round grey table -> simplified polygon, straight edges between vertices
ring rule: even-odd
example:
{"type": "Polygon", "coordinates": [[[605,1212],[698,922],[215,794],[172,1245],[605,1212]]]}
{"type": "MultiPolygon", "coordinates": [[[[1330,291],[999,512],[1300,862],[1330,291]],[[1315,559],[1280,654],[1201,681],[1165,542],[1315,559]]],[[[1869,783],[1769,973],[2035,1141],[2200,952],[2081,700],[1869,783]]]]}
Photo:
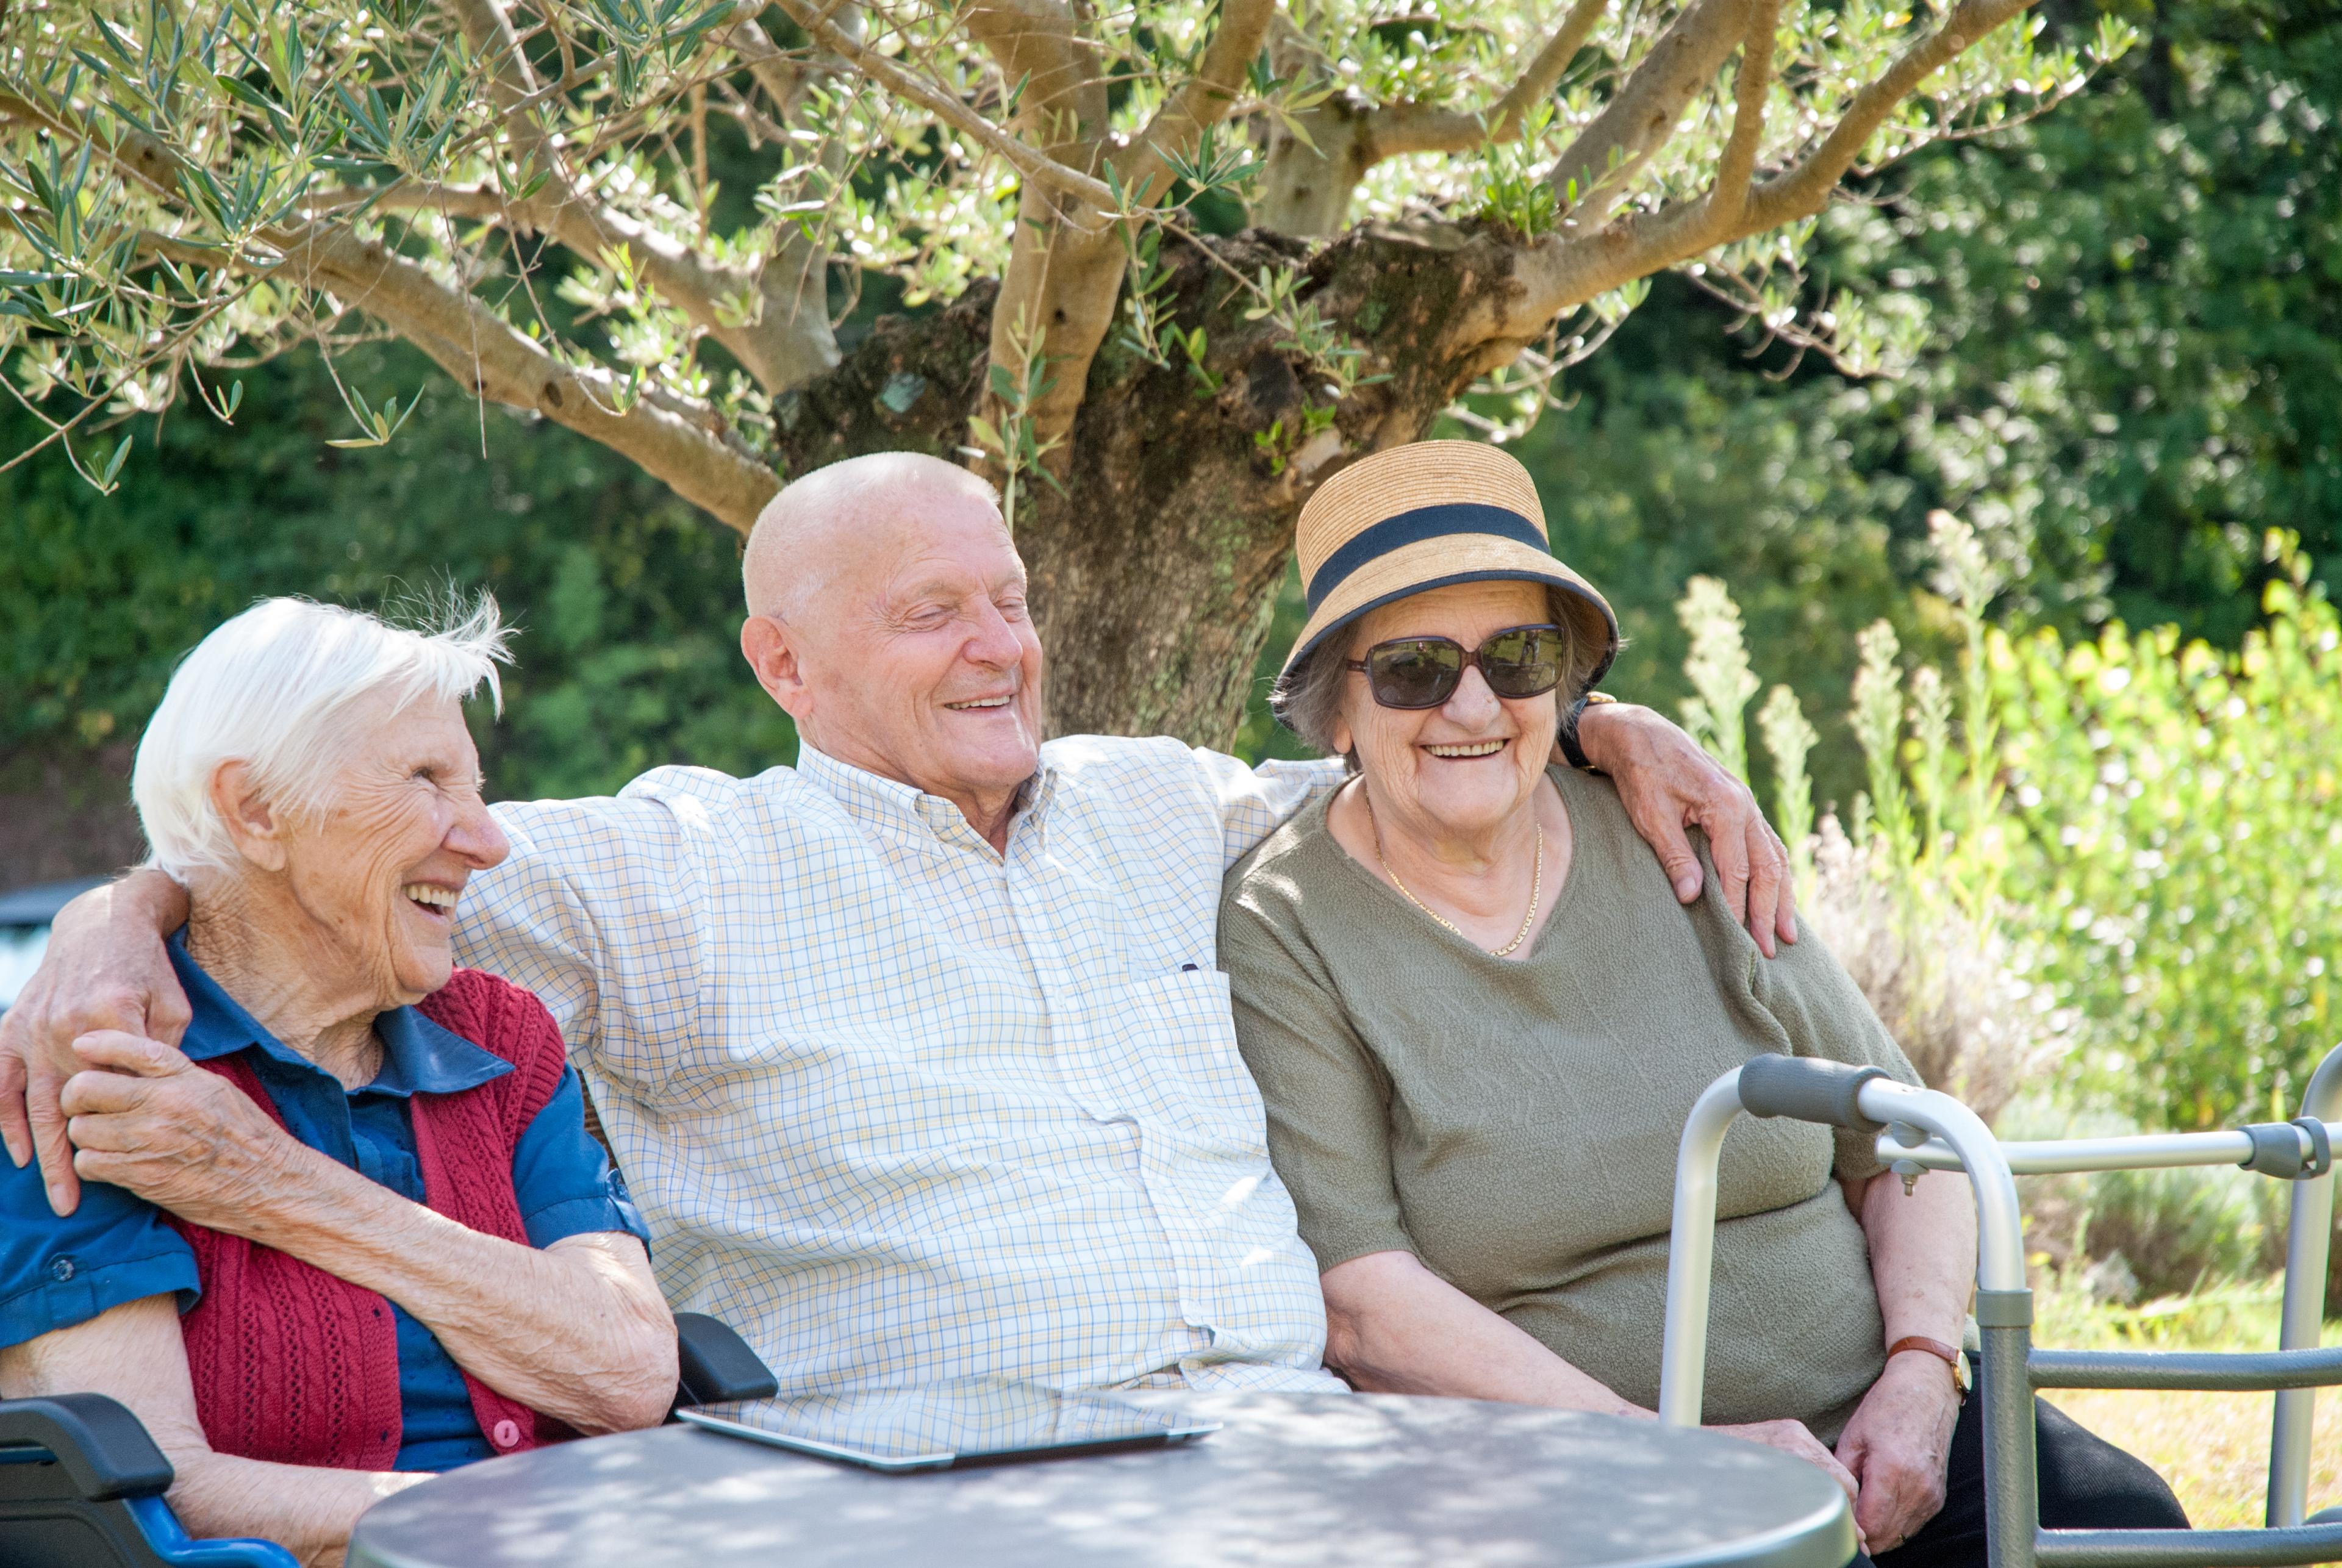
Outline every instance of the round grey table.
{"type": "Polygon", "coordinates": [[[952,1471],[884,1475],[677,1425],[563,1445],[472,1465],[398,1493],[363,1515],[349,1556],[354,1568],[870,1568],[946,1563],[953,1568],[1524,1568],[1605,1564],[1844,1568],[1857,1548],[1845,1493],[1817,1468],[1745,1441],[1619,1418],[1467,1401],[1386,1396],[1227,1394],[1178,1396],[1178,1410],[1225,1424],[1204,1440],[1168,1449],[952,1471]]]}

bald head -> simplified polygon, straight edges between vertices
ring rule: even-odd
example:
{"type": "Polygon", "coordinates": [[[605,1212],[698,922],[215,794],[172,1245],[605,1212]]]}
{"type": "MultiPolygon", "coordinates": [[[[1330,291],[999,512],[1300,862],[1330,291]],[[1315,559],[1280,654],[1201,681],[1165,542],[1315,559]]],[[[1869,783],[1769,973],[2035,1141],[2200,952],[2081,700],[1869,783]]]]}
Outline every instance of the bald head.
{"type": "Polygon", "coordinates": [[[844,460],[814,471],[785,486],[763,509],[749,536],[741,568],[748,614],[801,622],[811,608],[827,600],[846,568],[894,552],[945,499],[963,507],[974,497],[996,509],[996,492],[978,475],[937,457],[914,453],[879,453],[844,460]]]}
{"type": "Polygon", "coordinates": [[[999,848],[1018,792],[1037,765],[1044,655],[1027,608],[1027,578],[989,484],[936,457],[886,453],[823,467],[788,486],[764,510],[746,549],[742,575],[749,611],[741,629],[741,651],[764,687],[794,720],[801,741],[834,760],[950,800],[999,848]]]}

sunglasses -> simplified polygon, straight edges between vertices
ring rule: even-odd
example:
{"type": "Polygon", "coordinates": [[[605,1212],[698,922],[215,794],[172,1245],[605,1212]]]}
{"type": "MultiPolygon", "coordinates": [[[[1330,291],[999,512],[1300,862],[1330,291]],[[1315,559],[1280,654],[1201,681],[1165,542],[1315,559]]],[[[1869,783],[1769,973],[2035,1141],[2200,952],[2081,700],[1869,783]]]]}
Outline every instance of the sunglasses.
{"type": "Polygon", "coordinates": [[[1557,624],[1543,624],[1505,628],[1495,633],[1470,652],[1450,638],[1436,636],[1398,638],[1371,645],[1365,659],[1346,661],[1346,668],[1366,674],[1374,700],[1385,707],[1407,711],[1442,706],[1458,688],[1465,668],[1477,666],[1492,692],[1502,699],[1526,699],[1550,693],[1560,684],[1569,637],[1557,624]]]}

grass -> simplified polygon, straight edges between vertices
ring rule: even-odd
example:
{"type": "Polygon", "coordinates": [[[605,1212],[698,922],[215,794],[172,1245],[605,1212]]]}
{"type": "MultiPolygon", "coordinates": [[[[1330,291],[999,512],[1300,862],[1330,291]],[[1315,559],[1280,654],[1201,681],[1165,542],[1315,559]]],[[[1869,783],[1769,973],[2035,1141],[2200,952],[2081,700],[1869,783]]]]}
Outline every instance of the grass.
{"type": "MultiPolygon", "coordinates": [[[[2271,1394],[2048,1390],[2045,1396],[2086,1427],[2140,1457],[2167,1479],[2198,1528],[2256,1527],[2263,1523],[2272,1405],[2271,1394]]],[[[2228,1284],[2128,1308],[2093,1303],[2083,1292],[2038,1281],[2037,1343],[2057,1348],[2275,1349],[2282,1282],[2228,1284]]],[[[2342,1502],[2342,1390],[2320,1396],[2315,1430],[2309,1490],[2310,1512],[2342,1502]]],[[[2342,1343],[2342,1320],[2326,1324],[2325,1343],[2342,1343]]]]}

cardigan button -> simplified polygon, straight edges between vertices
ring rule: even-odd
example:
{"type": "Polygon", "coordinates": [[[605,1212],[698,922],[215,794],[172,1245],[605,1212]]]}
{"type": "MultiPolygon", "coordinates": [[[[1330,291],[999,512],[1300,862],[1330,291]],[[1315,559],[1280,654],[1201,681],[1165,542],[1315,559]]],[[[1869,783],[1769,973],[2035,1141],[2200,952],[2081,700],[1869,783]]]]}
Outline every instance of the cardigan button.
{"type": "Polygon", "coordinates": [[[493,1441],[498,1448],[511,1448],[518,1443],[521,1435],[516,1423],[508,1418],[496,1423],[492,1434],[493,1441]]]}

